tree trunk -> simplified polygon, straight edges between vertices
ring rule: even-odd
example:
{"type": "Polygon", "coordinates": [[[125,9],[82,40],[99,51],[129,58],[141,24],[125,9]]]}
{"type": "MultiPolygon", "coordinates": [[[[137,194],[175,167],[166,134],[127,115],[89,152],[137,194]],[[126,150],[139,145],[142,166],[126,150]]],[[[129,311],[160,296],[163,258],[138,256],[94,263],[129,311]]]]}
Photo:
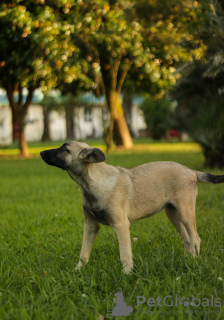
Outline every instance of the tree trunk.
{"type": "Polygon", "coordinates": [[[115,119],[114,124],[114,129],[116,145],[117,147],[121,147],[125,149],[129,149],[133,148],[133,142],[128,128],[123,112],[120,116],[115,119]]]}
{"type": "Polygon", "coordinates": [[[12,109],[12,133],[13,141],[19,140],[19,123],[18,116],[12,109]]]}
{"type": "Polygon", "coordinates": [[[12,114],[12,135],[13,141],[18,141],[19,139],[19,124],[18,107],[15,101],[14,96],[15,84],[9,81],[7,82],[6,82],[4,87],[7,93],[8,101],[9,99],[9,104],[11,108],[12,114]]]}
{"type": "Polygon", "coordinates": [[[111,89],[107,94],[106,96],[107,100],[107,105],[110,112],[110,117],[108,126],[105,128],[104,129],[104,136],[107,148],[107,152],[109,152],[112,150],[113,144],[113,136],[114,122],[115,104],[116,103],[115,98],[115,94],[111,89]]]}
{"type": "Polygon", "coordinates": [[[107,101],[108,107],[110,111],[110,121],[109,125],[104,131],[104,135],[107,148],[107,152],[110,152],[112,148],[113,144],[113,133],[114,133],[116,144],[117,147],[121,147],[125,149],[130,149],[133,147],[133,143],[127,124],[125,119],[121,101],[121,99],[116,92],[111,91],[108,95],[107,97],[107,101]]]}
{"type": "Polygon", "coordinates": [[[43,117],[44,123],[44,128],[42,138],[42,142],[51,141],[50,133],[49,122],[49,118],[50,112],[47,108],[43,107],[43,113],[44,119],[43,117]]]}
{"type": "Polygon", "coordinates": [[[132,109],[132,99],[131,94],[125,91],[123,94],[123,108],[124,114],[128,127],[129,131],[131,135],[132,136],[133,136],[132,123],[132,117],[131,113],[132,109]]]}
{"type": "Polygon", "coordinates": [[[25,103],[23,103],[23,89],[20,83],[11,81],[10,76],[4,83],[4,88],[6,89],[7,95],[9,102],[9,104],[12,110],[13,120],[13,138],[17,138],[17,136],[19,140],[19,144],[20,154],[25,157],[29,156],[28,146],[27,145],[25,137],[25,117],[27,113],[28,107],[30,106],[35,88],[36,87],[29,87],[28,90],[28,94],[26,98],[25,103]],[[18,100],[17,102],[15,101],[14,92],[17,91],[18,89],[18,100]]]}
{"type": "Polygon", "coordinates": [[[121,147],[125,149],[130,149],[133,147],[133,143],[127,124],[124,114],[122,106],[122,101],[120,97],[118,96],[117,95],[116,104],[114,118],[114,130],[116,145],[117,147],[121,147]]]}
{"type": "Polygon", "coordinates": [[[74,106],[70,105],[66,105],[65,107],[66,117],[66,127],[67,139],[72,139],[73,141],[74,137],[74,106]]]}
{"type": "Polygon", "coordinates": [[[103,89],[104,94],[106,95],[107,105],[110,115],[109,123],[104,128],[104,136],[107,147],[107,152],[111,151],[113,143],[113,137],[114,125],[116,122],[116,128],[115,126],[116,133],[115,137],[120,146],[122,146],[125,148],[131,148],[133,145],[132,139],[130,135],[124,115],[120,97],[119,96],[125,79],[128,71],[131,65],[130,59],[125,59],[125,63],[119,73],[119,69],[121,61],[121,56],[117,55],[119,56],[115,59],[111,56],[107,57],[106,61],[104,60],[100,60],[101,72],[101,82],[103,89]]]}
{"type": "Polygon", "coordinates": [[[25,136],[25,121],[26,111],[25,113],[22,109],[19,114],[19,143],[20,155],[25,156],[23,157],[27,157],[29,156],[29,152],[25,136]]]}

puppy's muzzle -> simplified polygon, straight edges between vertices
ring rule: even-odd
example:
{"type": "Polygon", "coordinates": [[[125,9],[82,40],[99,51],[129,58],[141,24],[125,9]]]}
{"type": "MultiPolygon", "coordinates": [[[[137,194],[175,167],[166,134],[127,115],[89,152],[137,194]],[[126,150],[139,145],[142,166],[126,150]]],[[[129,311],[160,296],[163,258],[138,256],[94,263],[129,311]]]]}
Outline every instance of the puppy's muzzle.
{"type": "Polygon", "coordinates": [[[60,157],[60,153],[59,149],[50,149],[52,150],[41,151],[40,154],[43,160],[49,165],[57,167],[63,169],[61,170],[66,170],[66,164],[64,160],[60,157]]]}

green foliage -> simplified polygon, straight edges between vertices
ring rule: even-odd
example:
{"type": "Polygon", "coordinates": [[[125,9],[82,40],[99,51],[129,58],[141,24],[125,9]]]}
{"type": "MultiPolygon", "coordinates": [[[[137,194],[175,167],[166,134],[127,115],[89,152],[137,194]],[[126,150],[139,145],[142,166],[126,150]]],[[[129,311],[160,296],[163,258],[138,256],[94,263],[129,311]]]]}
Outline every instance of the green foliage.
{"type": "Polygon", "coordinates": [[[150,132],[152,134],[152,138],[157,140],[163,138],[167,136],[167,132],[171,127],[171,121],[173,113],[173,106],[172,104],[168,99],[164,98],[157,99],[151,98],[149,97],[144,100],[141,106],[141,108],[143,112],[147,128],[150,132]]]}
{"type": "Polygon", "coordinates": [[[100,81],[100,73],[104,74],[104,83],[106,87],[111,84],[112,76],[116,78],[114,87],[121,88],[124,80],[123,78],[129,69],[136,84],[143,84],[148,79],[151,84],[163,88],[175,82],[176,76],[174,72],[178,62],[190,59],[192,55],[201,57],[203,45],[195,40],[193,35],[198,22],[198,12],[200,8],[196,0],[193,5],[191,1],[139,1],[103,1],[99,0],[89,1],[48,1],[45,5],[44,1],[26,1],[18,0],[11,3],[7,1],[1,1],[0,12],[0,26],[1,30],[0,41],[1,45],[0,60],[0,79],[2,83],[9,77],[25,86],[41,87],[46,91],[62,82],[67,83],[76,82],[80,87],[96,89],[100,81]],[[193,50],[186,50],[185,42],[194,44],[193,50]]]}
{"type": "Polygon", "coordinates": [[[194,61],[186,66],[182,69],[182,78],[171,91],[171,95],[173,99],[177,99],[179,103],[177,110],[177,117],[180,126],[191,135],[194,139],[202,145],[207,165],[211,167],[224,167],[224,110],[223,106],[224,102],[224,94],[223,90],[224,84],[224,47],[223,43],[224,35],[224,11],[221,0],[214,2],[209,0],[202,3],[204,14],[199,35],[207,47],[205,53],[204,58],[199,62],[194,61]]]}
{"type": "MultiPolygon", "coordinates": [[[[63,0],[35,1],[16,0],[12,2],[1,0],[0,9],[0,42],[1,46],[0,57],[0,83],[7,91],[13,111],[13,119],[18,122],[16,110],[21,110],[22,88],[29,88],[30,96],[22,112],[24,116],[30,103],[34,89],[41,87],[45,94],[50,89],[59,86],[65,92],[77,93],[78,89],[93,90],[97,96],[105,95],[112,122],[114,117],[116,104],[114,92],[119,95],[127,78],[126,86],[130,92],[141,91],[164,95],[164,90],[174,84],[179,76],[177,68],[182,62],[194,59],[199,59],[203,56],[207,39],[212,43],[213,31],[216,35],[215,41],[222,49],[222,30],[220,26],[224,21],[218,17],[222,9],[221,5],[217,6],[208,0],[202,2],[187,0],[154,1],[98,0],[75,0],[67,1],[63,0]],[[206,34],[201,26],[205,20],[212,22],[208,24],[210,31],[206,34]],[[17,105],[13,99],[13,93],[19,89],[19,97],[17,105]],[[205,14],[208,7],[209,15],[205,14]]],[[[210,66],[215,68],[206,71],[214,74],[213,69],[221,66],[224,50],[220,49],[211,60],[210,66]]],[[[105,131],[110,133],[108,141],[112,139],[113,123],[109,123],[105,131]]]]}
{"type": "Polygon", "coordinates": [[[74,2],[69,11],[68,15],[68,20],[71,24],[74,20],[76,21],[73,32],[71,35],[75,45],[80,49],[80,53],[84,59],[88,62],[90,72],[94,79],[96,92],[98,96],[104,94],[108,97],[108,91],[112,90],[120,93],[126,76],[130,69],[139,68],[147,62],[154,64],[152,59],[152,55],[149,48],[144,47],[144,41],[142,25],[138,21],[137,17],[129,18],[134,5],[133,1],[100,1],[102,0],[86,1],[78,1],[74,2]]]}
{"type": "Polygon", "coordinates": [[[204,73],[208,78],[213,78],[224,73],[224,12],[224,8],[223,1],[219,0],[213,1],[209,0],[205,0],[202,4],[202,8],[204,13],[200,30],[200,37],[206,46],[205,58],[207,63],[206,69],[204,73]]]}
{"type": "MultiPolygon", "coordinates": [[[[0,207],[0,319],[56,320],[69,319],[97,320],[100,313],[105,319],[107,314],[106,303],[102,301],[113,292],[122,291],[126,304],[135,307],[128,319],[132,320],[161,319],[180,319],[184,313],[190,319],[201,320],[211,315],[210,319],[224,318],[224,307],[174,307],[149,307],[146,303],[136,308],[136,296],[141,295],[154,298],[168,296],[189,297],[208,298],[212,297],[224,299],[223,284],[218,278],[224,279],[223,257],[224,211],[223,185],[200,184],[196,207],[198,232],[201,239],[201,255],[196,260],[184,254],[183,244],[178,234],[163,212],[133,224],[130,229],[135,267],[133,273],[129,276],[123,275],[120,261],[117,237],[111,228],[102,226],[96,238],[88,265],[79,272],[75,270],[81,246],[83,225],[82,198],[80,190],[64,171],[48,166],[40,159],[0,161],[0,192],[1,196],[0,207]],[[137,237],[137,242],[132,241],[137,237]]],[[[157,153],[140,152],[140,153],[109,155],[107,160],[108,164],[132,167],[149,161],[167,160],[176,161],[197,170],[202,170],[203,154],[191,153],[157,153]]],[[[212,171],[211,173],[224,174],[220,171],[212,171]]]]}
{"type": "Polygon", "coordinates": [[[108,108],[110,112],[110,122],[105,129],[105,139],[109,150],[111,145],[116,102],[114,97],[119,95],[127,76],[128,80],[126,86],[133,91],[143,91],[157,93],[174,84],[178,76],[175,72],[177,63],[188,60],[194,55],[201,56],[203,46],[194,39],[195,47],[191,48],[184,46],[183,42],[189,43],[192,39],[189,25],[192,23],[197,24],[197,2],[187,1],[172,1],[168,2],[152,1],[126,1],[122,0],[112,1],[95,0],[91,1],[86,0],[82,1],[73,1],[69,7],[67,15],[69,22],[76,21],[71,37],[74,43],[80,50],[81,55],[88,61],[89,71],[94,79],[94,88],[97,95],[105,95],[108,108]]]}
{"type": "Polygon", "coordinates": [[[203,149],[206,160],[206,165],[213,167],[215,166],[220,167],[224,167],[224,133],[223,129],[224,125],[224,110],[223,106],[224,100],[224,94],[219,91],[218,79],[214,79],[202,77],[206,67],[196,64],[192,67],[171,92],[173,98],[177,98],[179,105],[176,111],[176,119],[179,124],[179,129],[186,131],[196,142],[200,143],[203,149]]]}
{"type": "Polygon", "coordinates": [[[45,109],[48,109],[48,111],[55,110],[61,111],[62,110],[67,107],[79,107],[85,105],[85,103],[81,101],[81,97],[80,95],[74,96],[68,93],[66,94],[60,94],[62,93],[58,90],[54,90],[49,92],[44,96],[44,97],[40,103],[45,109]]]}
{"type": "Polygon", "coordinates": [[[187,1],[177,0],[163,1],[159,0],[153,1],[140,0],[135,2],[133,16],[137,15],[142,28],[142,33],[144,40],[144,46],[151,51],[151,60],[146,62],[143,66],[137,69],[130,70],[128,77],[128,85],[134,90],[146,92],[154,95],[160,92],[164,94],[164,91],[175,83],[179,76],[177,69],[181,64],[194,58],[198,59],[203,56],[204,46],[197,36],[200,21],[201,5],[196,1],[187,1]]]}
{"type": "MultiPolygon", "coordinates": [[[[79,51],[70,40],[70,33],[74,27],[68,23],[54,6],[45,5],[44,1],[39,3],[33,0],[28,2],[24,1],[17,1],[10,4],[8,1],[1,1],[0,10],[0,26],[1,30],[0,39],[1,46],[0,59],[0,82],[5,88],[9,82],[24,87],[41,87],[45,92],[50,88],[54,87],[60,82],[70,83],[75,79],[79,78],[88,82],[86,77],[83,73],[82,67],[85,71],[85,60],[82,64],[73,61],[78,58],[79,51]],[[73,57],[72,65],[68,59],[73,57]]],[[[63,6],[63,1],[58,1],[58,6],[63,6]]]]}
{"type": "MultiPolygon", "coordinates": [[[[54,22],[53,13],[49,7],[44,7],[40,10],[30,12],[25,5],[10,5],[5,3],[1,4],[0,13],[0,26],[2,31],[0,37],[0,41],[2,48],[0,55],[1,64],[0,73],[3,84],[8,81],[8,78],[12,78],[16,82],[20,82],[23,87],[30,86],[35,86],[39,87],[44,82],[48,83],[50,79],[53,87],[56,83],[55,74],[52,75],[52,67],[47,61],[55,55],[52,49],[56,46],[56,39],[55,34],[59,35],[59,29],[56,22],[54,22]]],[[[55,59],[59,59],[58,55],[55,59]]]]}
{"type": "Polygon", "coordinates": [[[49,94],[46,94],[40,103],[40,104],[44,109],[49,111],[54,110],[59,110],[60,112],[61,107],[58,96],[56,95],[52,95],[52,93],[47,93],[49,94]]]}

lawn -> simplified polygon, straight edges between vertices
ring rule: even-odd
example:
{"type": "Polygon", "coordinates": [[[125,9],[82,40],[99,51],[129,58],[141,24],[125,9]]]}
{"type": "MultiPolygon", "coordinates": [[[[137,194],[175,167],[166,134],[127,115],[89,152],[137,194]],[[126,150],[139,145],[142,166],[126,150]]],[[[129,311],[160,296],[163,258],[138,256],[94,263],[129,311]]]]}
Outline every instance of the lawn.
{"type": "MultiPolygon", "coordinates": [[[[137,222],[131,226],[131,234],[135,268],[130,276],[123,275],[118,250],[118,242],[113,230],[103,225],[94,244],[89,264],[79,271],[75,270],[81,246],[83,225],[82,196],[78,187],[64,171],[48,166],[39,158],[25,160],[0,160],[0,319],[36,319],[40,320],[51,319],[107,319],[107,302],[102,300],[108,297],[108,312],[112,309],[113,292],[122,292],[127,306],[133,306],[133,312],[127,317],[116,317],[119,319],[224,319],[224,267],[223,263],[224,247],[224,185],[199,184],[199,194],[197,200],[197,222],[198,232],[201,239],[201,254],[196,260],[184,254],[183,245],[179,235],[168,220],[164,212],[159,213],[151,218],[137,222]],[[137,306],[138,296],[144,296],[152,306],[143,303],[137,306]],[[165,306],[164,299],[167,295],[166,303],[174,306],[165,306]],[[185,300],[185,305],[178,303],[185,300]],[[193,300],[193,304],[186,303],[193,300]],[[162,300],[155,300],[159,296],[162,300]]],[[[203,167],[203,158],[201,152],[163,153],[140,151],[133,153],[115,153],[107,156],[107,163],[127,167],[132,167],[149,161],[168,160],[176,161],[197,170],[206,171],[203,167]]],[[[224,171],[209,170],[210,173],[224,174],[224,171]]]]}
{"type": "MultiPolygon", "coordinates": [[[[201,151],[201,146],[198,144],[191,141],[181,142],[177,139],[173,138],[168,141],[164,139],[155,143],[151,138],[137,138],[133,140],[134,145],[132,151],[139,151],[162,152],[187,152],[191,151],[193,152],[197,152],[201,151]]],[[[45,149],[54,148],[61,146],[65,141],[49,141],[44,143],[42,142],[29,142],[28,145],[31,156],[39,156],[40,151],[45,149]]],[[[0,146],[0,158],[13,158],[17,157],[20,153],[17,142],[13,142],[12,144],[4,146],[0,146]]],[[[106,152],[105,142],[101,139],[91,139],[83,141],[91,146],[97,146],[106,152]]]]}

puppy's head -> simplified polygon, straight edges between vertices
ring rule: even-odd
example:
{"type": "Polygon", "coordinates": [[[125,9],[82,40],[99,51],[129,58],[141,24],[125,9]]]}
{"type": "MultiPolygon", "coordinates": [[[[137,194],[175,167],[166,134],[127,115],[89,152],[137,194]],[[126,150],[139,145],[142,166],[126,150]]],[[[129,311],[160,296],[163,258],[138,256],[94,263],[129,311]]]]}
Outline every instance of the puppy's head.
{"type": "Polygon", "coordinates": [[[49,165],[55,166],[64,170],[70,171],[75,174],[80,174],[84,170],[84,166],[89,163],[97,163],[105,161],[106,158],[104,154],[100,149],[96,148],[92,148],[87,145],[88,144],[73,141],[63,144],[61,147],[40,152],[42,159],[49,165]]]}

